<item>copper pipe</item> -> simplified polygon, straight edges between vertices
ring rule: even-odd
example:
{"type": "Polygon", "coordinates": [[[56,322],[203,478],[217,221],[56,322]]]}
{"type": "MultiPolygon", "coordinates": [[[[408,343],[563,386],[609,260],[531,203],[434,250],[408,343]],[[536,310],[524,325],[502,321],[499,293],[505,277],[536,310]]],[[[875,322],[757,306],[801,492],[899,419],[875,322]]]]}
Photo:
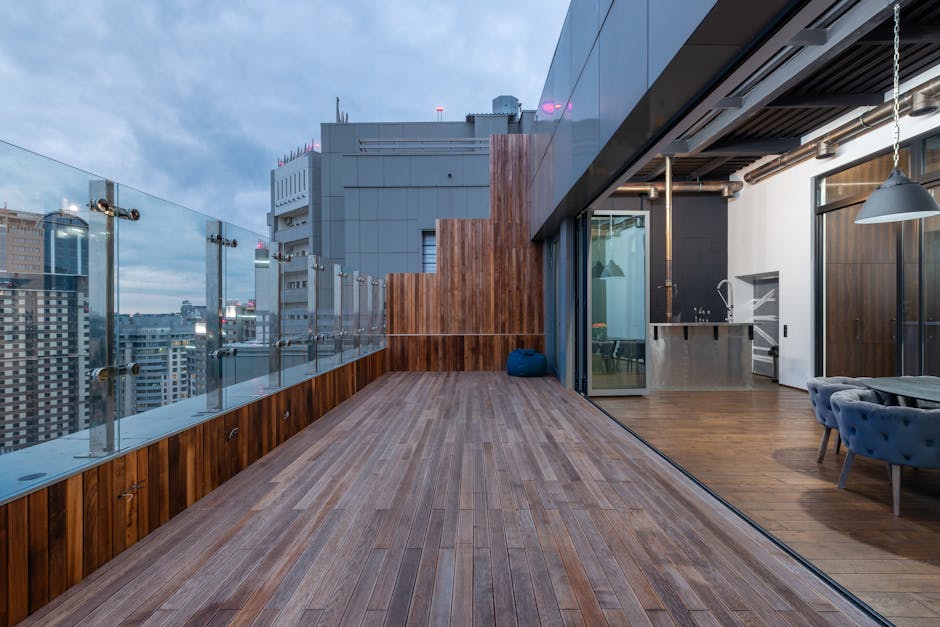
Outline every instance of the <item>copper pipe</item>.
{"type": "MultiPolygon", "coordinates": [[[[750,184],[755,184],[783,170],[816,156],[819,143],[824,142],[837,145],[847,142],[893,120],[893,101],[889,101],[860,115],[855,119],[839,127],[820,138],[802,145],[744,174],[743,179],[750,184]]],[[[912,102],[915,94],[922,92],[927,95],[934,95],[940,92],[940,78],[935,78],[911,89],[900,97],[899,108],[901,116],[909,114],[912,108],[912,102]]]]}
{"type": "MultiPolygon", "coordinates": [[[[743,189],[743,183],[739,181],[679,181],[672,183],[671,188],[674,193],[720,193],[727,198],[743,189]]],[[[619,186],[613,192],[612,196],[623,196],[641,194],[647,194],[654,198],[666,190],[666,182],[648,182],[646,183],[626,183],[619,186]]]]}
{"type": "Polygon", "coordinates": [[[667,323],[672,321],[673,303],[673,271],[672,266],[673,258],[672,243],[673,193],[672,170],[672,159],[671,155],[665,155],[665,162],[665,265],[665,280],[664,284],[666,301],[665,319],[667,323]]]}

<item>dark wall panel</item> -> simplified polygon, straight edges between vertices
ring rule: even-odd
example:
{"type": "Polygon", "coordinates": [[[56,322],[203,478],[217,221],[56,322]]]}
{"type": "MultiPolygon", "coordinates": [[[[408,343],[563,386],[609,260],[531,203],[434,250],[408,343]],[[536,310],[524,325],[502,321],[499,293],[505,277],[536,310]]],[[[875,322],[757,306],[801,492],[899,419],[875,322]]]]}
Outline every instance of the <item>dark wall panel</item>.
{"type": "MultiPolygon", "coordinates": [[[[716,289],[718,282],[727,277],[727,201],[716,195],[675,195],[673,199],[673,281],[677,288],[674,300],[674,321],[693,321],[693,308],[702,307],[711,311],[710,321],[724,321],[726,316],[726,309],[716,289]]],[[[650,322],[665,322],[665,293],[661,287],[665,281],[665,199],[661,196],[654,201],[639,197],[624,197],[608,199],[600,208],[607,210],[650,210],[650,322]]]]}

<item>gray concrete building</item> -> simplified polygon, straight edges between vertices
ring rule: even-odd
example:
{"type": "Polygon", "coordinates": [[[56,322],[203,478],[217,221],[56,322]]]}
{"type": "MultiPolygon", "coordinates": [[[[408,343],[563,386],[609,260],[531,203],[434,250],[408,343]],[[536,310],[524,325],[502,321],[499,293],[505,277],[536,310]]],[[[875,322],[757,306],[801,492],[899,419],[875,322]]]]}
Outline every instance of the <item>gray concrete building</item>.
{"type": "Polygon", "coordinates": [[[490,113],[467,114],[463,120],[402,123],[351,123],[338,114],[337,122],[321,124],[322,154],[310,147],[288,156],[271,175],[271,209],[268,220],[273,239],[283,244],[283,253],[292,255],[284,277],[284,332],[291,335],[293,322],[301,323],[305,306],[306,259],[300,253],[317,254],[370,275],[383,276],[387,273],[434,271],[435,221],[439,218],[489,217],[488,137],[492,134],[528,132],[535,112],[521,110],[519,100],[510,96],[498,96],[490,113]]]}
{"type": "Polygon", "coordinates": [[[493,99],[493,110],[489,113],[467,114],[464,120],[404,123],[325,123],[320,126],[323,139],[320,230],[319,252],[350,267],[371,275],[383,276],[387,273],[433,271],[435,222],[439,218],[483,218],[489,216],[488,138],[492,134],[528,132],[535,111],[522,111],[516,97],[501,96],[493,99]]]}
{"type": "Polygon", "coordinates": [[[140,366],[140,373],[120,387],[120,403],[122,415],[132,415],[179,401],[190,396],[189,360],[188,356],[196,342],[195,333],[195,320],[175,314],[152,314],[120,315],[118,324],[119,334],[118,353],[122,363],[137,362],[140,366]]]}
{"type": "Polygon", "coordinates": [[[319,247],[319,234],[314,232],[314,224],[320,221],[320,155],[312,142],[279,160],[278,167],[271,171],[271,206],[267,217],[272,239],[282,245],[282,254],[291,256],[291,260],[284,264],[284,284],[282,288],[282,335],[299,335],[307,332],[307,254],[317,254],[319,247]]]}

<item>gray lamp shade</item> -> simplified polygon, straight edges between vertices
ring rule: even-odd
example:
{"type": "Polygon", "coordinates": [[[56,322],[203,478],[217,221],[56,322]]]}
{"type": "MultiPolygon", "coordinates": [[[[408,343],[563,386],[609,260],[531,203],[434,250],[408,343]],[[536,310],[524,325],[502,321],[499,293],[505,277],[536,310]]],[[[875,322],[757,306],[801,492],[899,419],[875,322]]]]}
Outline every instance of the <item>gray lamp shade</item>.
{"type": "Polygon", "coordinates": [[[625,276],[623,270],[611,259],[600,274],[600,278],[604,279],[615,278],[621,278],[625,276]]]}
{"type": "Polygon", "coordinates": [[[860,210],[855,220],[855,224],[870,224],[924,218],[940,214],[940,207],[930,193],[921,185],[911,181],[899,168],[895,168],[885,182],[871,194],[860,210]]]}
{"type": "Polygon", "coordinates": [[[604,270],[604,266],[602,262],[598,260],[593,264],[592,269],[592,278],[600,278],[604,270]]]}

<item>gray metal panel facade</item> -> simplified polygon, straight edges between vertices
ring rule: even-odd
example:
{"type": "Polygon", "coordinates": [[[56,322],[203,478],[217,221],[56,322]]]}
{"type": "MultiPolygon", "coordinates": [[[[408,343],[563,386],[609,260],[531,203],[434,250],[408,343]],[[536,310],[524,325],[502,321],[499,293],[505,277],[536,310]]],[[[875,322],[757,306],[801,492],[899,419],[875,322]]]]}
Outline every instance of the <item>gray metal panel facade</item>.
{"type": "Polygon", "coordinates": [[[323,149],[322,164],[323,179],[322,196],[323,218],[322,253],[366,274],[383,276],[387,273],[420,272],[422,267],[422,231],[435,229],[435,221],[440,218],[472,218],[489,216],[488,135],[493,132],[508,132],[508,116],[480,115],[467,122],[374,123],[322,124],[323,149]],[[423,145],[415,140],[437,140],[423,145]]]}
{"type": "MultiPolygon", "coordinates": [[[[557,45],[532,126],[534,146],[532,195],[532,229],[534,235],[551,218],[558,207],[637,107],[641,107],[651,88],[716,4],[717,0],[572,0],[557,45]]],[[[630,143],[641,143],[643,138],[631,137],[630,143]]],[[[545,235],[554,233],[551,227],[545,235]]]]}

